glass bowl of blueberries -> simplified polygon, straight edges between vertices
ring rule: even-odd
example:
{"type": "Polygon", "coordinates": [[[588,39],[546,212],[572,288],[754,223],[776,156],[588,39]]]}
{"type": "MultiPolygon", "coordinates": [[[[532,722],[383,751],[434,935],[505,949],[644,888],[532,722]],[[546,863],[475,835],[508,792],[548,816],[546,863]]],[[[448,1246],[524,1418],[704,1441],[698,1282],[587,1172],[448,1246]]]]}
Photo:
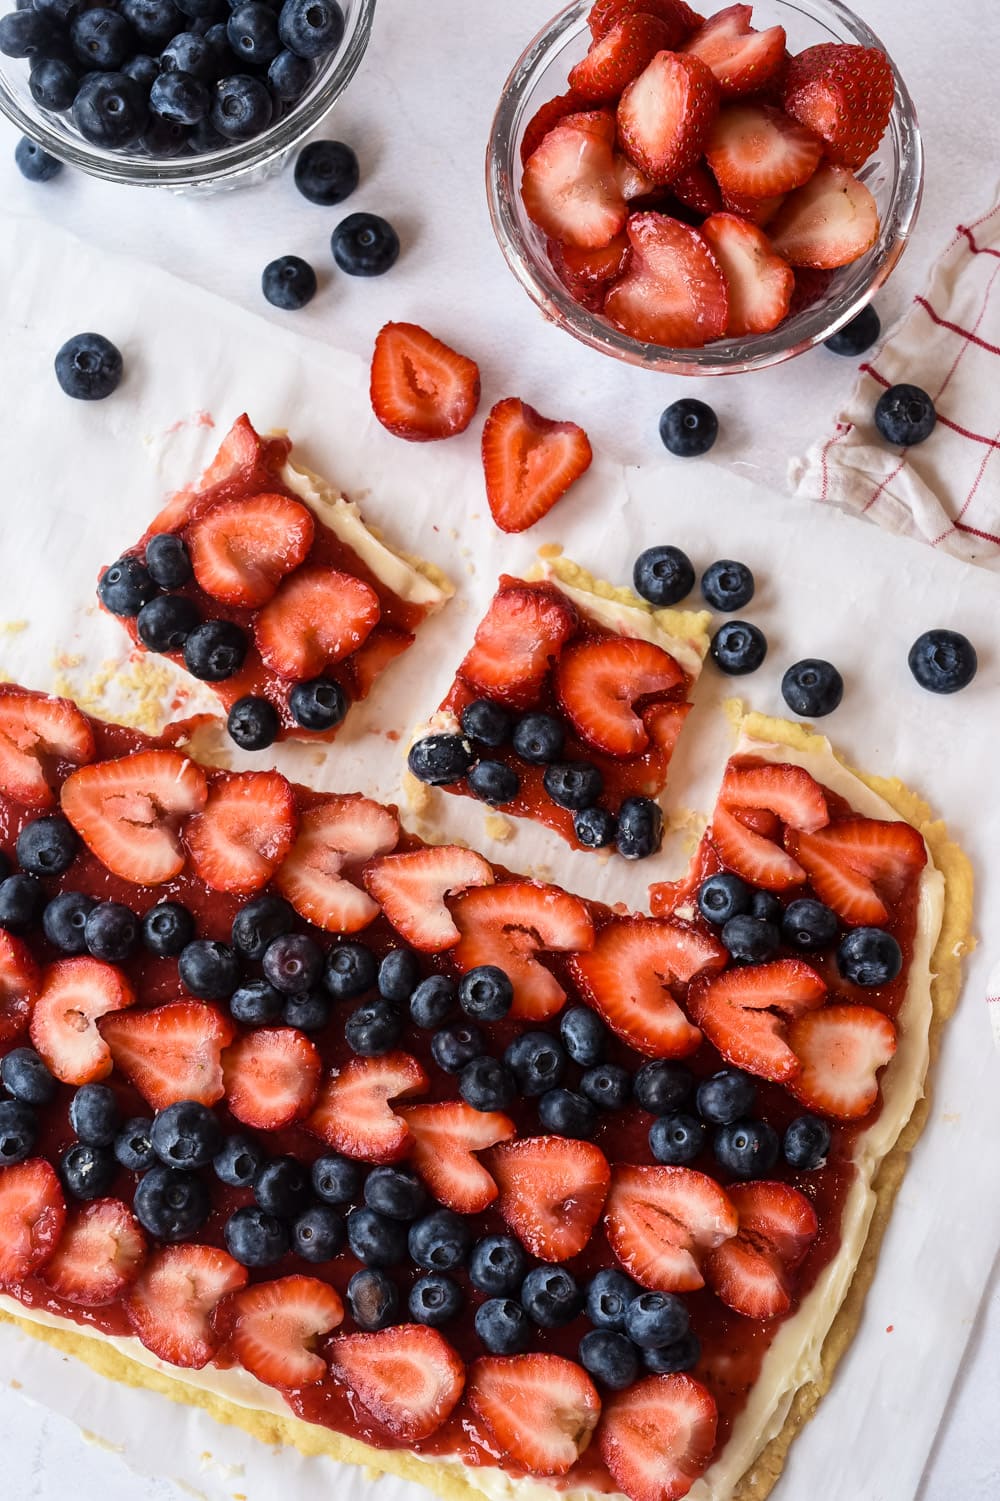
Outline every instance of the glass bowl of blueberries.
{"type": "Polygon", "coordinates": [[[240,185],[266,173],[320,122],[357,72],[370,37],[376,0],[95,0],[18,0],[0,13],[0,109],[35,145],[63,162],[110,181],[183,190],[240,185]]]}

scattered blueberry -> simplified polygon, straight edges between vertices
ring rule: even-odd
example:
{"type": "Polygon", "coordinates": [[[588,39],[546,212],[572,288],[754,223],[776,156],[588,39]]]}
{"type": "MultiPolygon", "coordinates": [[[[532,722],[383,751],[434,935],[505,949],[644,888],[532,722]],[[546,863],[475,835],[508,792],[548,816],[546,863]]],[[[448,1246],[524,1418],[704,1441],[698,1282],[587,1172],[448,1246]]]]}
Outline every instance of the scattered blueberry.
{"type": "Polygon", "coordinates": [[[727,1067],[698,1084],[696,1095],[697,1111],[704,1121],[718,1125],[729,1125],[748,1115],[754,1105],[757,1095],[757,1083],[751,1076],[738,1069],[727,1067]]]}
{"type": "Polygon", "coordinates": [[[698,908],[704,918],[714,925],[723,926],[732,918],[747,913],[750,909],[752,892],[750,887],[737,875],[730,873],[719,873],[707,878],[700,886],[697,897],[698,908]]]}
{"type": "MultiPolygon", "coordinates": [[[[79,85],[78,69],[61,58],[38,58],[30,70],[29,89],[36,104],[45,109],[61,113],[71,107],[79,85]]],[[[24,176],[33,181],[48,181],[61,169],[62,163],[27,138],[23,136],[15,149],[15,159],[24,176]]]]}
{"type": "Polygon", "coordinates": [[[597,1123],[597,1112],[591,1101],[582,1094],[565,1088],[560,1087],[549,1090],[540,1096],[538,1105],[539,1119],[543,1130],[558,1135],[585,1140],[593,1136],[597,1123]]]}
{"type": "MultiPolygon", "coordinates": [[[[86,1201],[104,1196],[109,1191],[117,1170],[117,1162],[113,1152],[107,1148],[77,1142],[65,1151],[59,1163],[59,1174],[68,1193],[74,1197],[86,1201]]],[[[164,1239],[172,1237],[147,1222],[140,1211],[139,1190],[151,1175],[147,1174],[137,1189],[135,1199],[135,1212],[140,1221],[150,1232],[164,1239]]],[[[175,1215],[187,1209],[187,1195],[179,1195],[181,1203],[172,1206],[175,1215]]],[[[154,1184],[146,1192],[146,1204],[157,1200],[154,1184]]],[[[204,1219],[192,1213],[191,1218],[198,1221],[191,1228],[198,1228],[204,1219]]],[[[163,1205],[163,1213],[167,1213],[171,1206],[163,1205]]]]}
{"type": "Polygon", "coordinates": [[[384,218],[368,213],[355,213],[343,220],[334,231],[331,238],[331,247],[334,259],[341,270],[350,275],[369,277],[385,274],[395,263],[400,251],[400,243],[395,230],[384,218]]]}
{"type": "Polygon", "coordinates": [[[565,1053],[557,1038],[545,1032],[524,1032],[514,1039],[504,1052],[504,1061],[515,1077],[519,1092],[526,1097],[539,1096],[562,1082],[566,1066],[565,1053]]]}
{"type": "Polygon", "coordinates": [[[575,1006],[564,1011],[560,1019],[560,1035],[565,1049],[572,1061],[585,1068],[591,1067],[603,1061],[607,1044],[608,1031],[601,1018],[587,1006],[575,1006]]]}
{"type": "Polygon", "coordinates": [[[143,944],[152,953],[160,957],[177,957],[192,940],[195,932],[194,918],[188,909],[178,902],[164,901],[149,908],[143,916],[141,930],[143,944]]]}
{"type": "Polygon", "coordinates": [[[843,937],[837,951],[837,966],[842,977],[851,983],[865,988],[880,987],[893,981],[901,972],[903,960],[900,947],[896,939],[886,931],[875,927],[860,927],[853,929],[843,937]]]}
{"type": "Polygon", "coordinates": [[[273,107],[271,95],[264,82],[250,75],[242,74],[224,78],[216,85],[209,118],[213,127],[229,141],[243,141],[261,134],[271,122],[273,107]]]}
{"type": "Polygon", "coordinates": [[[702,574],[701,591],[706,602],[711,608],[721,611],[733,611],[744,608],[752,600],[755,590],[755,581],[752,571],[742,562],[727,559],[715,562],[702,574]]]}
{"type": "Polygon", "coordinates": [[[431,1053],[438,1066],[447,1073],[457,1075],[473,1060],[483,1055],[486,1043],[483,1035],[477,1027],[467,1023],[459,1023],[453,1026],[436,1031],[431,1040],[431,1053]]]}
{"type": "Polygon", "coordinates": [[[474,1320],[475,1331],[484,1347],[491,1353],[498,1355],[515,1355],[523,1352],[530,1342],[532,1333],[529,1318],[520,1304],[508,1297],[495,1297],[487,1300],[477,1308],[474,1320]]]}
{"type": "Polygon", "coordinates": [[[474,761],[471,745],[463,736],[452,734],[433,734],[415,742],[408,753],[408,766],[411,773],[420,781],[428,785],[452,785],[466,776],[474,761]]]}
{"type": "Polygon", "coordinates": [[[69,821],[61,814],[48,814],[34,819],[23,826],[16,840],[16,858],[22,870],[31,875],[44,876],[57,876],[63,874],[73,862],[79,849],[79,839],[69,821]]]}
{"type": "Polygon", "coordinates": [[[558,806],[573,811],[581,811],[593,805],[603,792],[603,777],[598,767],[586,762],[557,762],[546,766],[543,776],[543,785],[548,795],[558,806]]]}
{"type": "Polygon", "coordinates": [[[473,1059],[463,1068],[459,1076],[458,1091],[461,1098],[473,1109],[485,1112],[502,1111],[509,1109],[516,1096],[516,1085],[512,1074],[500,1061],[484,1055],[473,1059]]]}
{"type": "Polygon", "coordinates": [[[693,1331],[689,1332],[674,1344],[654,1350],[643,1351],[643,1363],[648,1373],[665,1375],[688,1371],[697,1365],[701,1354],[700,1342],[693,1331]]]}
{"type": "Polygon", "coordinates": [[[182,538],[171,533],[162,533],[153,537],[146,546],[144,557],[146,569],[156,584],[167,590],[180,588],[192,580],[193,574],[189,553],[182,538]]]}
{"type": "Polygon", "coordinates": [[[268,68],[267,78],[272,92],[277,99],[285,103],[293,103],[302,97],[313,77],[313,67],[309,60],[300,57],[287,49],[283,49],[274,57],[268,68]]]}
{"type": "Polygon", "coordinates": [[[363,1057],[382,1056],[396,1046],[402,1034],[404,1026],[404,1015],[395,1004],[381,997],[363,1004],[355,1010],[347,1020],[344,1029],[345,1040],[354,1053],[363,1057]]]}
{"type": "Polygon", "coordinates": [[[178,1171],[163,1165],[155,1165],[144,1174],[136,1188],[134,1198],[134,1211],[142,1226],[157,1239],[174,1242],[191,1239],[204,1224],[209,1215],[211,1204],[208,1189],[202,1180],[190,1172],[178,1171]]]}
{"type": "Polygon", "coordinates": [[[673,1294],[653,1291],[641,1293],[628,1304],[625,1316],[625,1332],[634,1343],[643,1349],[654,1349],[675,1343],[688,1332],[689,1319],[686,1307],[680,1298],[673,1294]]]}
{"type": "Polygon", "coordinates": [[[831,663],[821,659],[804,659],[788,668],[782,679],[781,692],[786,704],[795,713],[804,717],[814,718],[826,716],[837,708],[842,699],[844,686],[842,676],[831,663]]]}
{"type": "Polygon", "coordinates": [[[196,998],[208,1000],[228,1000],[239,984],[239,972],[236,954],[229,946],[212,940],[196,939],[186,945],[178,958],[178,971],[182,984],[196,998]]]}
{"type": "Polygon", "coordinates": [[[721,940],[733,960],[742,964],[761,964],[776,955],[781,939],[780,931],[774,924],[748,914],[739,914],[729,919],[722,928],[721,940]]]}
{"type": "Polygon", "coordinates": [[[415,1173],[403,1167],[384,1166],[374,1168],[368,1175],[364,1187],[364,1202],[367,1207],[393,1219],[409,1222],[417,1218],[425,1209],[427,1202],[427,1194],[423,1184],[415,1173]]]}
{"type": "Polygon", "coordinates": [[[611,1390],[623,1390],[633,1385],[637,1378],[639,1366],[639,1358],[635,1345],[624,1334],[604,1329],[590,1330],[581,1339],[578,1352],[580,1363],[597,1382],[611,1390]]]}
{"type": "Polygon", "coordinates": [[[411,995],[409,1006],[411,1019],[416,1026],[426,1030],[435,1030],[440,1027],[454,1015],[457,1007],[457,987],[451,977],[434,974],[421,981],[411,995]]]}
{"type": "Polygon", "coordinates": [[[209,1165],[224,1147],[224,1137],[216,1115],[205,1105],[193,1100],[181,1100],[167,1107],[155,1116],[151,1136],[153,1148],[160,1161],[168,1167],[195,1170],[209,1165]]]}
{"type": "Polygon", "coordinates": [[[462,732],[469,739],[493,749],[501,747],[510,740],[513,726],[513,720],[510,712],[501,706],[486,699],[478,699],[466,706],[461,713],[460,720],[462,732]]]}
{"type": "Polygon", "coordinates": [[[121,963],[135,951],[140,941],[140,919],[129,909],[116,901],[98,902],[87,915],[84,932],[87,950],[93,957],[109,963],[121,963]]]}
{"type": "Polygon", "coordinates": [[[236,1133],[226,1137],[219,1151],[213,1160],[213,1166],[216,1176],[228,1186],[244,1189],[251,1187],[265,1162],[265,1155],[259,1143],[245,1133],[236,1133]]]}
{"type": "Polygon", "coordinates": [[[224,1228],[224,1237],[227,1248],[236,1261],[247,1267],[256,1268],[269,1266],[280,1260],[289,1252],[291,1243],[289,1230],[279,1218],[255,1205],[246,1205],[236,1210],[228,1219],[224,1228]]]}
{"type": "Polygon", "coordinates": [[[824,342],[825,347],[837,355],[856,358],[870,348],[879,338],[881,331],[881,323],[874,306],[868,304],[851,320],[824,342]]]}
{"type": "Polygon", "coordinates": [[[381,1268],[397,1265],[404,1261],[407,1255],[407,1227],[403,1222],[389,1218],[365,1206],[351,1211],[347,1218],[347,1230],[349,1247],[354,1256],[364,1265],[381,1268]]]}
{"type": "Polygon", "coordinates": [[[21,1046],[6,1054],[0,1062],[0,1081],[11,1096],[27,1105],[42,1106],[51,1102],[56,1093],[56,1081],[39,1054],[31,1047],[21,1046]]]}
{"type": "Polygon", "coordinates": [[[663,1165],[676,1166],[690,1165],[698,1156],[705,1146],[706,1128],[703,1122],[690,1114],[677,1112],[669,1115],[659,1117],[650,1128],[649,1137],[650,1150],[655,1160],[663,1165]]]}
{"type": "Polygon", "coordinates": [[[630,796],[623,801],[619,809],[616,839],[616,847],[619,855],[628,860],[646,859],[658,851],[662,842],[663,826],[662,810],[653,799],[643,796],[630,796]]]}
{"type": "Polygon", "coordinates": [[[596,806],[582,809],[574,815],[573,823],[575,836],[580,845],[586,848],[604,848],[613,843],[617,833],[617,820],[615,816],[601,807],[596,806]]]}
{"type": "Polygon", "coordinates": [[[718,418],[712,408],[705,403],[693,398],[683,398],[673,403],[664,410],[659,421],[659,434],[664,447],[675,456],[686,458],[700,456],[708,452],[715,443],[718,433],[718,418]]]}
{"type": "Polygon", "coordinates": [[[464,1303],[464,1296],[460,1287],[452,1278],[440,1273],[431,1273],[418,1279],[411,1289],[408,1302],[409,1313],[415,1322],[434,1328],[442,1327],[455,1319],[461,1311],[464,1303]]]}
{"type": "Polygon", "coordinates": [[[969,639],[960,633],[945,629],[932,629],[921,635],[914,643],[908,655],[908,665],[915,680],[923,689],[940,694],[951,694],[968,686],[976,675],[978,663],[977,652],[969,639]]]}
{"type": "MultiPolygon", "coordinates": [[[[155,597],[142,606],[135,622],[140,641],[152,652],[163,653],[180,650],[201,621],[197,606],[187,596],[164,594],[155,597]]],[[[180,75],[165,75],[172,78],[180,75]]]]}
{"type": "Polygon", "coordinates": [[[521,1304],[527,1314],[540,1328],[558,1328],[570,1322],[580,1311],[583,1300],[578,1284],[567,1269],[557,1266],[541,1266],[529,1271],[521,1287],[521,1304]]]}
{"type": "Polygon", "coordinates": [[[751,623],[743,621],[730,621],[722,625],[712,639],[710,650],[712,658],[719,670],[728,675],[746,675],[759,669],[767,655],[767,641],[762,631],[751,623]]]}
{"type": "Polygon", "coordinates": [[[309,1207],[295,1219],[291,1229],[292,1250],[311,1264],[329,1261],[341,1251],[346,1241],[346,1229],[343,1217],[333,1208],[326,1204],[316,1204],[309,1207]]]}
{"type": "Polygon", "coordinates": [[[693,590],[695,583],[695,571],[689,557],[679,548],[669,544],[646,549],[637,559],[633,568],[633,583],[637,594],[656,608],[673,606],[679,603],[693,590]]]}
{"type": "Polygon", "coordinates": [[[639,1291],[637,1285],[622,1272],[616,1269],[603,1269],[595,1274],[586,1290],[585,1312],[591,1323],[598,1328],[620,1332],[624,1332],[626,1310],[639,1291]]]}
{"type": "Polygon", "coordinates": [[[471,1231],[466,1219],[447,1209],[438,1209],[413,1222],[408,1233],[408,1252],[415,1264],[427,1270],[450,1271],[462,1265],[468,1252],[471,1239],[471,1231]]]}
{"type": "Polygon", "coordinates": [[[371,989],[375,985],[377,976],[377,965],[372,952],[359,942],[345,942],[331,948],[327,953],[323,977],[324,986],[335,1000],[345,1000],[352,999],[371,989]]]}
{"type": "Polygon", "coordinates": [[[137,1117],[127,1120],[117,1134],[113,1146],[114,1154],[119,1164],[129,1172],[141,1173],[146,1171],[154,1165],[157,1158],[153,1149],[151,1135],[153,1122],[150,1118],[137,1117]]]}
{"type": "Polygon", "coordinates": [[[110,1146],[115,1139],[119,1122],[119,1113],[115,1093],[110,1087],[100,1084],[84,1084],[77,1089],[70,1103],[69,1122],[78,1139],[85,1144],[96,1146],[110,1146]]]}
{"type": "Polygon", "coordinates": [[[231,932],[232,946],[244,957],[253,961],[260,961],[273,941],[291,932],[296,920],[294,911],[286,899],[270,894],[266,894],[253,899],[239,910],[233,920],[231,932]]]}
{"type": "Polygon", "coordinates": [[[514,752],[524,761],[533,765],[544,765],[558,760],[563,751],[565,738],[562,723],[554,716],[543,713],[530,713],[521,718],[515,726],[512,737],[514,752]]]}
{"type": "Polygon", "coordinates": [[[527,1260],[523,1248],[515,1238],[509,1235],[491,1235],[478,1241],[473,1248],[469,1258],[468,1271],[471,1282],[478,1290],[491,1296],[507,1296],[515,1294],[519,1289],[527,1272],[527,1260]]]}
{"type": "Polygon", "coordinates": [[[631,1096],[632,1080],[629,1070],[619,1065],[604,1063],[586,1071],[580,1079],[579,1088],[581,1094],[600,1110],[619,1110],[625,1108],[631,1096]]]}
{"type": "MultiPolygon", "coordinates": [[[[65,394],[75,399],[88,400],[104,400],[116,390],[122,379],[123,363],[120,351],[105,337],[97,333],[87,332],[73,336],[62,345],[55,356],[55,370],[58,383],[65,394]]],[[[107,592],[101,592],[102,601],[115,614],[136,614],[153,592],[152,581],[138,560],[127,559],[107,570],[101,581],[107,592]],[[133,608],[116,608],[107,595],[112,592],[116,581],[107,577],[116,569],[126,567],[130,582],[130,597],[136,600],[133,608]]],[[[89,86],[86,80],[82,88],[89,86]]]]}
{"type": "Polygon", "coordinates": [[[798,898],[787,906],[782,914],[781,937],[787,946],[803,952],[814,952],[831,946],[836,939],[839,927],[838,917],[831,908],[812,898],[798,898]]]}
{"type": "Polygon", "coordinates": [[[319,981],[324,965],[324,954],[315,940],[304,934],[286,933],[273,939],[263,954],[262,967],[266,979],[278,990],[287,995],[304,993],[312,989],[319,981]]]}
{"type": "Polygon", "coordinates": [[[493,760],[481,760],[470,769],[467,780],[469,789],[478,799],[494,807],[502,807],[514,801],[520,790],[520,778],[514,769],[501,762],[493,760]]]}
{"type": "Polygon", "coordinates": [[[40,917],[46,904],[45,890],[34,876],[19,873],[9,876],[0,882],[0,929],[18,933],[25,931],[40,917]]]}
{"type": "Polygon", "coordinates": [[[256,751],[269,748],[277,738],[280,727],[279,713],[268,700],[260,696],[246,695],[237,700],[229,711],[227,719],[227,731],[234,743],[243,750],[256,751]]]}
{"type": "Polygon", "coordinates": [[[689,1101],[694,1089],[694,1079],[689,1069],[682,1063],[671,1060],[656,1060],[644,1064],[638,1071],[633,1082],[633,1091],[637,1104],[648,1113],[659,1116],[674,1112],[689,1101]]]}
{"type": "Polygon", "coordinates": [[[220,682],[232,677],[243,666],[248,648],[248,641],[245,632],[233,622],[222,620],[209,620],[196,627],[186,639],[183,649],[184,666],[194,677],[207,682],[220,682]]]}
{"type": "Polygon", "coordinates": [[[24,1161],[34,1151],[38,1134],[38,1123],[34,1110],[22,1101],[11,1099],[0,1101],[0,1166],[7,1166],[24,1161]]]}
{"type": "Polygon", "coordinates": [[[335,1154],[327,1154],[315,1160],[311,1168],[311,1181],[313,1190],[319,1198],[325,1202],[338,1205],[351,1203],[359,1198],[361,1192],[363,1171],[359,1163],[335,1154]]]}
{"type": "Polygon", "coordinates": [[[273,1025],[283,1016],[285,997],[265,979],[257,978],[244,981],[229,999],[229,1007],[232,1018],[244,1027],[257,1028],[273,1025]]]}
{"type": "MultiPolygon", "coordinates": [[[[286,311],[300,310],[310,302],[317,290],[317,279],[313,267],[301,257],[289,254],[272,261],[264,269],[261,280],[263,295],[271,305],[286,311]]],[[[298,700],[298,712],[293,709],[296,720],[307,728],[327,729],[340,722],[344,716],[344,697],[336,684],[322,680],[314,684],[296,684],[291,696],[298,700]],[[326,722],[315,724],[304,723],[303,716],[320,719],[326,722]]],[[[268,10],[261,0],[251,0],[255,9],[268,10]]]]}
{"type": "Polygon", "coordinates": [[[357,156],[349,146],[339,141],[319,140],[307,144],[299,154],[294,167],[294,181],[299,192],[311,202],[323,206],[333,206],[343,201],[357,188],[360,176],[357,156]]]}
{"type": "Polygon", "coordinates": [[[473,1021],[494,1022],[501,1020],[510,1012],[514,998],[513,985],[504,971],[493,965],[481,965],[467,971],[458,982],[457,993],[459,1004],[463,1012],[473,1021]]]}
{"type": "MultiPolygon", "coordinates": [[[[15,162],[22,175],[26,180],[37,183],[48,182],[62,171],[63,163],[26,136],[22,136],[15,147],[15,162]]],[[[49,59],[41,66],[61,69],[67,66],[49,59]]],[[[36,100],[46,108],[55,109],[68,107],[63,105],[54,105],[41,100],[36,100]]],[[[34,82],[41,69],[34,69],[31,76],[34,82]]],[[[71,70],[67,70],[72,78],[71,70]]]]}
{"type": "Polygon", "coordinates": [[[336,0],[284,0],[279,13],[278,26],[281,42],[292,52],[304,58],[313,59],[335,50],[340,45],[345,29],[344,13],[336,0]]]}
{"type": "Polygon", "coordinates": [[[357,1326],[364,1331],[376,1331],[387,1327],[395,1321],[399,1303],[399,1295],[396,1286],[382,1271],[372,1268],[364,1268],[353,1274],[347,1286],[346,1297],[348,1308],[357,1326]]]}
{"type": "Polygon", "coordinates": [[[306,1167],[292,1156],[279,1156],[265,1163],[258,1173],[253,1186],[255,1200],[259,1208],[282,1219],[293,1219],[308,1206],[310,1199],[310,1176],[306,1167]]]}
{"type": "MultiPolygon", "coordinates": [[[[147,98],[141,85],[124,72],[90,72],[84,78],[74,100],[72,112],[74,121],[82,136],[90,143],[108,149],[118,148],[136,141],[146,128],[149,116],[147,98]]],[[[117,363],[105,368],[105,356],[101,356],[92,369],[81,374],[76,381],[77,389],[70,389],[60,380],[67,395],[93,400],[109,395],[119,384],[121,376],[120,356],[111,346],[117,363]]]]}
{"type": "Polygon", "coordinates": [[[829,1150],[831,1139],[831,1130],[828,1123],[813,1115],[804,1115],[794,1119],[786,1129],[782,1145],[783,1155],[788,1165],[798,1171],[811,1171],[823,1165],[829,1150]]]}
{"type": "Polygon", "coordinates": [[[875,407],[874,420],[879,433],[888,443],[902,447],[915,446],[930,437],[937,423],[937,416],[933,400],[924,389],[906,383],[892,386],[882,393],[875,407]]]}

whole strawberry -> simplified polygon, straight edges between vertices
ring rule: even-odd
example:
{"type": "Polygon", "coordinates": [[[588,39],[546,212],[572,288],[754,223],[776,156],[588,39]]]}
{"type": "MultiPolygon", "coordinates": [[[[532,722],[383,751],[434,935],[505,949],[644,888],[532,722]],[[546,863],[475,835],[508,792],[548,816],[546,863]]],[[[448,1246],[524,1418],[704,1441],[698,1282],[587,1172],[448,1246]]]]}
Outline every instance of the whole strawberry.
{"type": "Polygon", "coordinates": [[[783,104],[786,112],[825,141],[827,158],[835,163],[853,169],[860,167],[876,149],[888,123],[894,97],[894,76],[887,56],[878,49],[846,44],[827,43],[811,47],[790,60],[785,78],[783,104]]]}

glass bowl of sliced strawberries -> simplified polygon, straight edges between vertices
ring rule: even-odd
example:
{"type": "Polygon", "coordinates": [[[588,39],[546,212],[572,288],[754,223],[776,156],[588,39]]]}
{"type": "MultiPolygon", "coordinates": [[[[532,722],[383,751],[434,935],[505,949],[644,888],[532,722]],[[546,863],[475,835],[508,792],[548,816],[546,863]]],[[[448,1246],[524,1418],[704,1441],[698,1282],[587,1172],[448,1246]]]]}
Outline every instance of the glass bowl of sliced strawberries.
{"type": "Polygon", "coordinates": [[[824,341],[858,314],[893,270],[912,232],[920,204],[924,160],[914,105],[886,49],[864,22],[836,0],[756,0],[701,17],[683,0],[574,0],[529,44],[506,81],[486,154],[490,211],[498,241],[515,277],[547,317],[593,348],[625,361],[672,373],[707,375],[744,372],[777,364],[824,341]]]}

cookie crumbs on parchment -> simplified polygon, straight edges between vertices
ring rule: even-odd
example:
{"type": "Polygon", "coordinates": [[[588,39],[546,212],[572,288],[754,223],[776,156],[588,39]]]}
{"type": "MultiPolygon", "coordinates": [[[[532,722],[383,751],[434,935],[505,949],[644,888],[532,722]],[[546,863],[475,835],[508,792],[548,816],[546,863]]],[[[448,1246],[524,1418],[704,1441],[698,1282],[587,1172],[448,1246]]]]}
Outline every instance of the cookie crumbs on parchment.
{"type": "Polygon", "coordinates": [[[561,544],[553,542],[540,546],[537,554],[540,559],[553,559],[561,556],[564,550],[561,544]]]}
{"type": "Polygon", "coordinates": [[[18,619],[5,622],[0,622],[0,635],[7,636],[15,636],[20,634],[28,629],[29,623],[27,619],[18,619]]]}
{"type": "Polygon", "coordinates": [[[53,692],[72,699],[85,711],[99,718],[111,713],[117,721],[152,734],[159,732],[164,722],[164,706],[176,692],[176,678],[169,667],[138,654],[124,663],[119,659],[109,659],[85,682],[79,683],[70,675],[82,665],[83,659],[62,653],[53,658],[54,677],[53,692]]]}

